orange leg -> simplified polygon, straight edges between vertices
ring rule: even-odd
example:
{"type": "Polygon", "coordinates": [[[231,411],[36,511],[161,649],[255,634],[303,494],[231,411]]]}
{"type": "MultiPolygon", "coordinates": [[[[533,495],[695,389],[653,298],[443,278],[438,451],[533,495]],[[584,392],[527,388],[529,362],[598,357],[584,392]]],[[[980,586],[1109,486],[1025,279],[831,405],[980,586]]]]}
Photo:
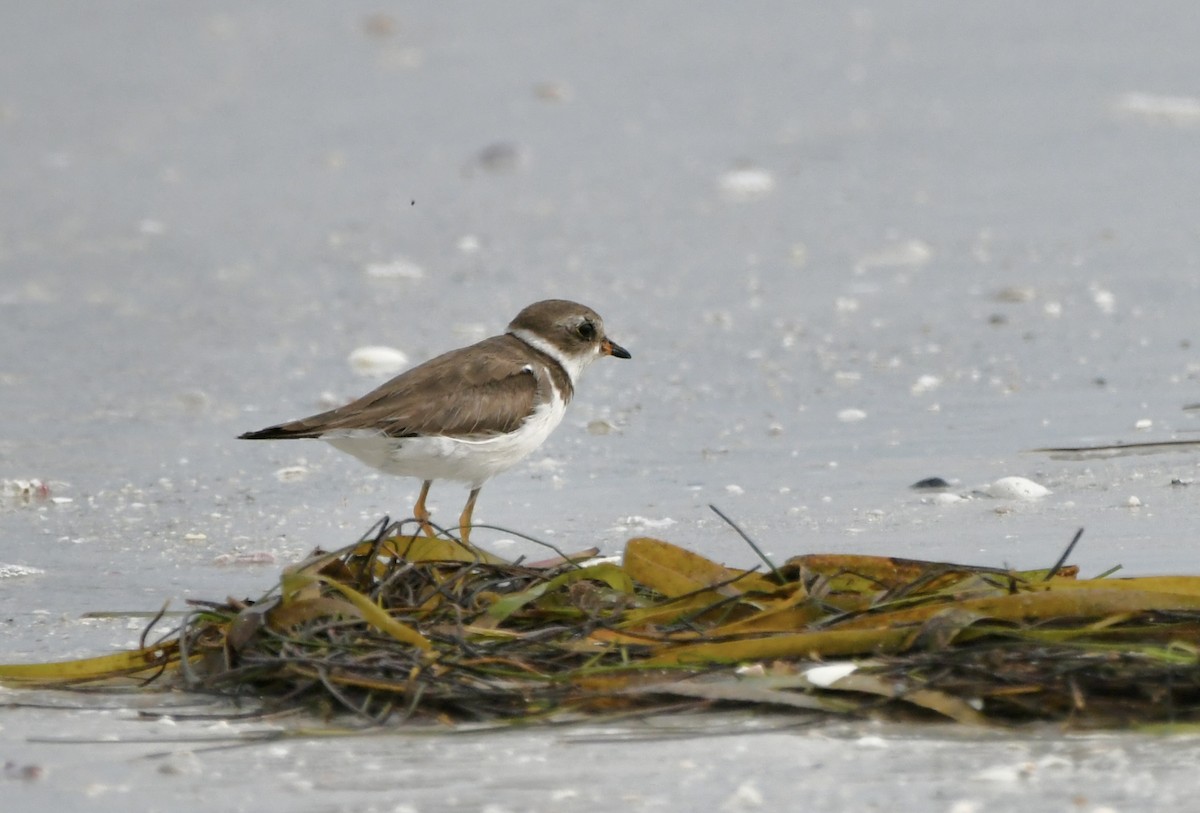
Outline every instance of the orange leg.
{"type": "Polygon", "coordinates": [[[471,527],[473,511],[480,489],[478,487],[471,490],[466,504],[460,516],[460,527],[461,541],[465,544],[469,544],[469,538],[471,527]]]}
{"type": "Polygon", "coordinates": [[[436,536],[434,530],[429,521],[431,515],[425,505],[427,496],[433,480],[427,480],[422,483],[421,490],[418,499],[414,508],[414,516],[420,523],[422,532],[427,536],[432,537],[436,536]]]}

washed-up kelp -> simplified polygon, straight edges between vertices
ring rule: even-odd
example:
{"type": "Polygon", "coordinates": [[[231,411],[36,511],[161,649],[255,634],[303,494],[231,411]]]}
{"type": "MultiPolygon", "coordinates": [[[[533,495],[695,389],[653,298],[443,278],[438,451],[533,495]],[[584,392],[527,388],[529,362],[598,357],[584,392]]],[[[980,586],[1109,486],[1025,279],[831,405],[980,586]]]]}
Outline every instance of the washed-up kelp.
{"type": "Polygon", "coordinates": [[[450,539],[380,533],[337,552],[319,552],[283,572],[275,588],[258,600],[195,603],[178,628],[134,651],[66,663],[0,666],[0,680],[9,685],[107,687],[122,684],[255,697],[268,708],[346,710],[375,722],[421,718],[448,721],[529,721],[603,714],[738,706],[982,723],[1045,720],[1085,726],[1123,726],[1200,720],[1200,576],[1080,579],[1074,567],[1019,571],[893,558],[839,554],[801,555],[766,570],[731,569],[661,539],[630,539],[620,561],[594,560],[589,552],[538,563],[510,562],[450,539]]]}

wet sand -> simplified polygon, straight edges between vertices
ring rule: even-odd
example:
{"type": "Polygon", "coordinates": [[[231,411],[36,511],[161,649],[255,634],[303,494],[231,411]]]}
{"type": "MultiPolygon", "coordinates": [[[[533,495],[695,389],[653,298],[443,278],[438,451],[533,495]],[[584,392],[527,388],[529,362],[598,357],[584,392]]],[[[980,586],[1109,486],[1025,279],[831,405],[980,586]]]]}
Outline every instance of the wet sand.
{"type": "MultiPolygon", "coordinates": [[[[1185,446],[1107,457],[1041,454],[1032,449],[1196,439],[1200,390],[1195,349],[1200,256],[1194,197],[1200,182],[1200,68],[1190,4],[1158,16],[1115,3],[989,8],[934,3],[758,4],[751,13],[682,3],[405,6],[296,2],[233,9],[216,4],[13,4],[0,11],[0,343],[0,482],[0,645],[9,661],[93,655],[136,643],[142,621],[82,619],[86,611],[150,611],[191,598],[255,597],[311,547],[348,544],[381,515],[409,512],[418,483],[381,477],[318,443],[245,444],[236,434],[343,402],[379,383],[349,362],[359,347],[392,346],[414,362],[497,331],[527,302],[558,295],[591,304],[634,360],[591,367],[563,424],[540,451],[484,488],[475,518],[576,549],[595,544],[614,554],[630,535],[655,534],[737,565],[754,557],[707,506],[715,502],[778,558],[809,551],[862,552],[1031,568],[1051,564],[1079,526],[1087,529],[1075,559],[1086,576],[1120,563],[1128,574],[1200,571],[1189,540],[1200,515],[1193,484],[1200,455],[1185,446]],[[1008,475],[1029,478],[1052,492],[1036,500],[985,496],[988,485],[1008,475]],[[908,485],[934,475],[951,481],[950,497],[935,498],[908,485]]],[[[1026,730],[999,733],[855,723],[755,732],[797,721],[739,717],[446,737],[412,734],[202,750],[212,723],[139,721],[131,711],[8,708],[0,713],[0,760],[13,808],[157,809],[428,810],[765,808],[809,798],[819,808],[1174,810],[1192,785],[1193,740],[1026,730]],[[40,742],[61,737],[130,741],[99,746],[40,742]]],[[[510,533],[481,530],[473,539],[504,555],[542,554],[510,533]]],[[[431,495],[436,517],[456,517],[465,491],[443,484],[431,495]]]]}

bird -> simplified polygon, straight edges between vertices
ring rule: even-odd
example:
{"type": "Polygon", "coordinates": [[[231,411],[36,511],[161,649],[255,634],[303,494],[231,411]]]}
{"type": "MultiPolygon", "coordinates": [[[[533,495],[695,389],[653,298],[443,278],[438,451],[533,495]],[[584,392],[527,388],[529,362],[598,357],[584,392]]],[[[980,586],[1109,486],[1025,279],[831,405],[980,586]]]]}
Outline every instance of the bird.
{"type": "Polygon", "coordinates": [[[550,299],[532,303],[520,311],[502,334],[444,353],[404,372],[348,404],[316,415],[244,433],[238,439],[319,439],[387,474],[420,478],[422,485],[412,513],[426,536],[435,536],[426,500],[433,481],[443,479],[465,483],[471,489],[458,523],[461,542],[468,545],[474,509],[481,487],[494,476],[512,467],[541,445],[562,420],[581,374],[594,360],[606,356],[629,360],[632,354],[607,336],[602,318],[591,308],[568,300],[550,299]]]}

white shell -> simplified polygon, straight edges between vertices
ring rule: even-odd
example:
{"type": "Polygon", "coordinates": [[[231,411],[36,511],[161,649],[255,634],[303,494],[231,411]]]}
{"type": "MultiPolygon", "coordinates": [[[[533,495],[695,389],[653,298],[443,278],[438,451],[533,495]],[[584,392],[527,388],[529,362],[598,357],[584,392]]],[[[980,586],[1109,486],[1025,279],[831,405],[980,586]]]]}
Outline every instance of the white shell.
{"type": "Polygon", "coordinates": [[[425,276],[424,270],[416,264],[403,258],[395,258],[388,262],[370,263],[365,267],[365,271],[368,276],[375,278],[387,278],[396,279],[419,280],[425,276]]]}
{"type": "Polygon", "coordinates": [[[985,493],[992,498],[1005,499],[1034,500],[1050,494],[1049,489],[1029,479],[1018,476],[1007,476],[999,479],[987,486],[985,493]]]}
{"type": "Polygon", "coordinates": [[[804,677],[811,685],[821,688],[828,688],[841,679],[855,672],[858,667],[855,663],[845,662],[841,663],[833,663],[810,668],[804,672],[804,677]]]}
{"type": "Polygon", "coordinates": [[[409,364],[409,360],[406,354],[397,349],[385,346],[364,346],[356,349],[349,354],[348,361],[356,373],[366,376],[379,377],[391,376],[406,368],[409,364]]]}
{"type": "Polygon", "coordinates": [[[725,199],[735,202],[744,202],[756,200],[764,197],[771,193],[775,186],[775,178],[768,172],[759,168],[748,167],[730,171],[723,174],[718,178],[718,188],[725,199]]]}

